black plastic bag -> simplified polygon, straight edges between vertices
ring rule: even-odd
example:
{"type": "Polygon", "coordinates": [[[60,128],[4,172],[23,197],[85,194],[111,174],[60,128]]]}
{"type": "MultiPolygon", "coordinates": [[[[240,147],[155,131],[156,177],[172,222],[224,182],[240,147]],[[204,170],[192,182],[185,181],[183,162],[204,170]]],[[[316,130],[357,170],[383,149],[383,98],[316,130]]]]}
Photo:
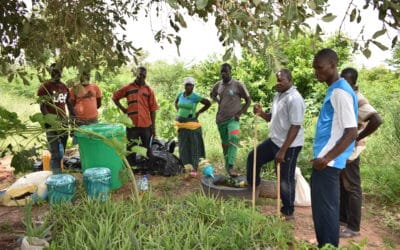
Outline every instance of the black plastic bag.
{"type": "Polygon", "coordinates": [[[137,154],[136,157],[135,162],[131,163],[133,167],[134,172],[146,173],[155,174],[166,176],[174,176],[183,173],[184,167],[180,159],[173,154],[176,144],[177,143],[173,140],[166,141],[161,139],[154,139],[151,146],[153,153],[153,159],[149,159],[141,155],[137,154]]]}

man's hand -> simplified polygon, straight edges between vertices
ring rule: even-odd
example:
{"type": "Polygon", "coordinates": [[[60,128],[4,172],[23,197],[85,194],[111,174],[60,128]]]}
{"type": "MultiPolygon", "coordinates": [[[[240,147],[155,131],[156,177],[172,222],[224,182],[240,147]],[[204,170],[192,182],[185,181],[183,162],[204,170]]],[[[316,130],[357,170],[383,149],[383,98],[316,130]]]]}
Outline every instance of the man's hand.
{"type": "Polygon", "coordinates": [[[256,115],[261,115],[263,112],[262,108],[260,104],[255,104],[253,108],[253,113],[256,115]]]}
{"type": "Polygon", "coordinates": [[[324,157],[320,158],[316,158],[312,160],[312,167],[316,170],[322,170],[326,168],[329,161],[330,160],[328,160],[324,157]]]}
{"type": "Polygon", "coordinates": [[[275,157],[275,161],[278,163],[286,162],[285,161],[284,159],[286,152],[281,149],[277,152],[277,153],[275,157]]]}
{"type": "Polygon", "coordinates": [[[235,120],[239,121],[240,119],[241,113],[239,112],[234,115],[235,120]]]}
{"type": "Polygon", "coordinates": [[[155,135],[156,137],[156,132],[154,124],[152,127],[151,125],[151,133],[154,139],[155,135]]]}

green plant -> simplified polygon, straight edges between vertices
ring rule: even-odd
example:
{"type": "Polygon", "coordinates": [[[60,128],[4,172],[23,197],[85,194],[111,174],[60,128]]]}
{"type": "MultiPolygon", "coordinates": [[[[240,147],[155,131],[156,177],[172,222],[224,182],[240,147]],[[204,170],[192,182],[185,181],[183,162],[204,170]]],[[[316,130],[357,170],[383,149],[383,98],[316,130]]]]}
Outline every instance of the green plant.
{"type": "Polygon", "coordinates": [[[111,200],[101,203],[91,200],[83,199],[78,206],[57,207],[51,211],[51,217],[60,218],[55,225],[54,239],[51,243],[50,249],[132,249],[132,245],[139,249],[241,249],[270,248],[289,249],[289,245],[297,246],[290,229],[290,225],[273,216],[266,216],[254,210],[241,200],[222,201],[207,197],[202,194],[194,194],[181,198],[174,197],[158,198],[154,196],[149,192],[143,198],[143,205],[146,209],[141,210],[136,208],[132,202],[124,200],[113,201],[111,200]]]}
{"type": "Polygon", "coordinates": [[[32,214],[32,210],[33,204],[32,202],[28,202],[24,207],[23,212],[24,210],[24,217],[23,222],[25,226],[25,232],[28,237],[28,241],[30,236],[31,237],[35,237],[43,239],[47,238],[50,236],[51,230],[54,224],[55,223],[50,223],[50,222],[46,216],[43,221],[38,221],[40,222],[33,221],[32,214]]]}

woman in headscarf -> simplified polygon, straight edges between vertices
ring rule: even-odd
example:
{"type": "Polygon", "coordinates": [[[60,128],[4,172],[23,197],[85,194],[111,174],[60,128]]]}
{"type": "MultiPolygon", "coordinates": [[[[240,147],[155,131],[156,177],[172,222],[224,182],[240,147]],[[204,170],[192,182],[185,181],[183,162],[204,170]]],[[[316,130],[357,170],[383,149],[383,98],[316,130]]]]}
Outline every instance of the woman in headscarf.
{"type": "Polygon", "coordinates": [[[201,125],[198,121],[198,116],[207,110],[211,105],[209,100],[194,92],[193,91],[195,84],[194,78],[190,77],[186,77],[183,82],[185,91],[179,93],[175,101],[175,106],[178,112],[175,124],[178,128],[179,154],[184,165],[191,164],[194,170],[190,173],[192,177],[197,176],[197,170],[200,159],[205,157],[205,149],[202,134],[201,125]],[[196,111],[197,105],[199,102],[203,104],[203,106],[200,110],[196,111]]]}

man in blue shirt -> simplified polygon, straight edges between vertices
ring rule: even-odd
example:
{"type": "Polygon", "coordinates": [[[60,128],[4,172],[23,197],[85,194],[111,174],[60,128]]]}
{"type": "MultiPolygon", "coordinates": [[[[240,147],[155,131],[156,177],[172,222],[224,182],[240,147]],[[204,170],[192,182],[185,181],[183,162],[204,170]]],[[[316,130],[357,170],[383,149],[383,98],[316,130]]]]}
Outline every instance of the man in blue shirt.
{"type": "Polygon", "coordinates": [[[319,248],[329,243],[338,248],[339,240],[339,209],[340,189],[339,174],[346,164],[346,160],[351,154],[354,147],[354,141],[357,137],[357,121],[358,109],[357,98],[353,90],[347,81],[339,77],[337,68],[338,58],[336,52],[330,49],[322,49],[315,56],[313,62],[314,71],[318,81],[327,83],[328,87],[319,116],[317,123],[313,149],[313,154],[311,182],[311,195],[313,219],[319,248]]]}

